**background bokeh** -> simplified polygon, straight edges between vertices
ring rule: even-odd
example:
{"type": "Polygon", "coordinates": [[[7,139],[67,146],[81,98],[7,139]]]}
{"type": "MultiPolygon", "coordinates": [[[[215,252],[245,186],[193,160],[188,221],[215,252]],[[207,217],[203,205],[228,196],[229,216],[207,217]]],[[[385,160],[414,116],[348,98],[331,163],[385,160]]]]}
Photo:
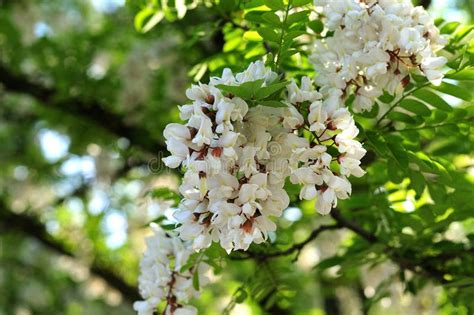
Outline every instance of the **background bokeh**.
{"type": "MultiPolygon", "coordinates": [[[[195,67],[209,56],[221,50],[216,21],[205,5],[190,12],[186,18],[172,23],[164,21],[145,35],[135,30],[134,19],[141,5],[141,1],[107,0],[0,0],[0,315],[57,314],[134,314],[131,303],[138,298],[136,288],[139,260],[144,247],[144,237],[150,233],[146,224],[161,215],[170,215],[168,208],[170,202],[157,200],[149,193],[160,187],[176,187],[179,180],[174,174],[163,169],[158,162],[164,149],[161,133],[166,124],[177,119],[176,105],[185,101],[185,88],[195,79],[205,75],[206,68],[195,67]]],[[[436,314],[438,302],[443,299],[439,288],[428,286],[416,296],[403,294],[399,284],[386,278],[395,267],[387,263],[363,273],[363,288],[358,281],[329,283],[325,280],[305,277],[317,261],[334,253],[338,242],[343,239],[338,231],[320,238],[318,246],[303,251],[297,265],[289,265],[301,290],[295,298],[294,314],[358,314],[360,296],[373,297],[378,286],[390,281],[392,295],[378,299],[370,314],[436,314]],[[312,311],[299,310],[298,300],[312,303],[312,311]]],[[[205,314],[220,314],[239,284],[223,273],[212,278],[223,280],[210,285],[196,303],[205,314]]],[[[474,1],[435,0],[428,6],[434,16],[465,23],[473,22],[474,1]]],[[[283,218],[289,227],[307,214],[304,209],[289,208],[283,218]]],[[[252,275],[250,266],[243,264],[232,272],[235,279],[245,280],[252,275]]],[[[234,314],[257,314],[257,309],[250,304],[235,306],[234,314]]],[[[450,230],[453,238],[462,237],[462,226],[450,230]]],[[[448,304],[441,312],[452,314],[448,304]]]]}

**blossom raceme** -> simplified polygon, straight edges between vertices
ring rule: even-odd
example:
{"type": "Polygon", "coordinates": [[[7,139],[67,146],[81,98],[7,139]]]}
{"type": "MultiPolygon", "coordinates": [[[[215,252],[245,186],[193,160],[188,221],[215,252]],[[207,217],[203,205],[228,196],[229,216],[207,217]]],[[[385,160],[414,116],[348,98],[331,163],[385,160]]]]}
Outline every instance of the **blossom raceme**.
{"type": "Polygon", "coordinates": [[[413,71],[423,75],[433,84],[439,85],[443,77],[441,70],[447,61],[445,57],[435,55],[446,42],[428,14],[422,7],[414,7],[410,0],[374,0],[368,1],[346,0],[337,1],[315,0],[315,4],[323,14],[325,27],[334,34],[324,39],[316,41],[314,52],[310,59],[319,75],[315,78],[326,98],[338,95],[340,103],[353,92],[355,97],[352,107],[355,112],[367,111],[371,109],[376,99],[386,91],[393,95],[403,89],[409,82],[409,74],[413,71]]]}
{"type": "Polygon", "coordinates": [[[330,107],[327,102],[321,100],[321,95],[317,92],[308,92],[309,78],[303,76],[301,90],[293,84],[291,88],[294,94],[306,96],[295,103],[295,98],[289,93],[288,101],[296,106],[301,106],[301,102],[310,102],[307,120],[310,137],[301,137],[302,145],[294,148],[290,159],[291,183],[303,185],[300,194],[300,199],[310,200],[317,199],[315,207],[320,214],[328,214],[337,204],[337,199],[348,199],[351,193],[351,185],[347,177],[351,175],[361,178],[365,173],[360,166],[360,161],[366,152],[361,143],[354,139],[359,131],[349,111],[345,108],[330,107]]]}
{"type": "Polygon", "coordinates": [[[157,224],[151,225],[154,234],[146,239],[147,248],[140,263],[139,290],[144,300],[135,302],[133,307],[137,311],[139,315],[149,315],[156,314],[157,308],[160,303],[164,303],[162,314],[171,315],[193,315],[197,314],[197,309],[187,304],[191,298],[196,297],[200,294],[193,286],[193,277],[196,272],[200,285],[205,285],[208,281],[207,277],[204,275],[210,267],[201,260],[191,267],[187,268],[188,261],[193,251],[189,244],[185,243],[172,233],[167,233],[161,229],[157,224]]]}
{"type": "Polygon", "coordinates": [[[258,107],[250,108],[245,100],[229,93],[223,93],[217,86],[221,84],[238,86],[246,82],[262,80],[264,86],[270,84],[277,79],[277,75],[260,62],[250,64],[246,71],[234,75],[229,69],[224,70],[222,77],[211,78],[209,85],[201,84],[191,87],[186,93],[192,103],[180,107],[181,118],[186,121],[185,125],[171,124],[166,127],[164,134],[171,155],[163,160],[168,167],[184,166],[186,170],[182,184],[179,189],[183,199],[174,216],[180,224],[177,229],[183,239],[192,241],[194,250],[198,250],[209,247],[213,241],[218,242],[228,251],[236,249],[247,249],[251,243],[260,243],[267,239],[268,233],[274,231],[276,226],[269,216],[280,216],[282,211],[288,206],[289,197],[283,188],[285,177],[280,171],[287,172],[286,168],[272,165],[280,162],[280,155],[272,153],[271,147],[281,133],[287,133],[286,128],[272,128],[281,120],[279,115],[282,110],[258,107]]]}
{"type": "Polygon", "coordinates": [[[279,217],[290,202],[284,187],[287,178],[304,186],[300,197],[304,199],[315,199],[318,195],[317,210],[326,215],[339,199],[347,199],[351,191],[347,175],[361,176],[365,174],[360,167],[360,160],[365,153],[360,143],[353,139],[359,133],[352,118],[346,109],[336,107],[340,104],[333,101],[323,101],[322,96],[308,77],[303,77],[299,86],[293,81],[288,84],[285,95],[281,100],[282,107],[270,107],[257,104],[249,106],[246,100],[220,90],[220,84],[238,86],[247,82],[263,81],[263,86],[268,86],[277,80],[277,75],[260,62],[251,64],[244,72],[235,75],[226,68],[221,77],[211,78],[209,85],[199,84],[190,88],[186,94],[193,103],[179,107],[184,124],[169,124],[163,132],[171,155],[163,160],[170,167],[184,166],[185,170],[183,182],[179,189],[183,199],[174,215],[179,225],[177,229],[181,238],[192,242],[195,250],[207,248],[214,242],[218,242],[228,252],[235,250],[247,250],[251,244],[264,242],[277,228],[271,217],[279,217]],[[310,175],[301,165],[311,169],[314,178],[303,178],[310,175]],[[309,105],[309,116],[304,107],[305,103],[309,105]],[[310,129],[310,138],[303,132],[310,129]],[[340,165],[336,170],[334,164],[340,165]]]}

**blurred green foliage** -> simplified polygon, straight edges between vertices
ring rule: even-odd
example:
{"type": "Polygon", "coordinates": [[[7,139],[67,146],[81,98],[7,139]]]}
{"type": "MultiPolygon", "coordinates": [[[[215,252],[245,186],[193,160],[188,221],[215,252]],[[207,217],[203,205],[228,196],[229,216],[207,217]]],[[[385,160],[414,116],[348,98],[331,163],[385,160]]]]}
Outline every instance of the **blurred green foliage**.
{"type": "MultiPolygon", "coordinates": [[[[322,24],[307,17],[309,12],[288,14],[282,20],[273,12],[285,12],[279,1],[160,1],[154,0],[122,1],[25,0],[0,2],[0,268],[0,314],[134,314],[130,303],[137,299],[136,278],[148,222],[155,220],[166,227],[167,207],[176,203],[178,175],[160,167],[159,159],[165,154],[161,132],[167,123],[178,120],[176,105],[185,102],[184,90],[191,83],[221,72],[224,67],[239,69],[266,54],[268,65],[296,77],[314,72],[306,59],[312,36],[320,35],[322,24]]],[[[408,88],[407,97],[387,116],[393,122],[380,130],[374,127],[376,112],[356,116],[369,153],[364,163],[369,175],[355,181],[352,198],[340,203],[338,210],[346,222],[355,222],[371,234],[367,237],[344,230],[322,232],[316,241],[295,252],[266,259],[243,259],[239,254],[228,257],[217,245],[206,251],[213,265],[215,276],[196,304],[203,314],[383,314],[471,314],[474,310],[474,182],[472,82],[473,44],[465,45],[472,27],[439,21],[442,30],[452,38],[446,51],[452,58],[448,80],[436,90],[415,76],[408,88]]],[[[292,206],[278,222],[279,228],[269,244],[250,248],[257,256],[284,250],[304,240],[319,226],[339,219],[316,216],[312,202],[297,202],[293,195],[292,206]]],[[[473,21],[472,0],[452,2],[473,21]]],[[[303,7],[311,1],[294,0],[294,4],[303,7]]],[[[382,101],[393,101],[387,94],[382,101]]]]}

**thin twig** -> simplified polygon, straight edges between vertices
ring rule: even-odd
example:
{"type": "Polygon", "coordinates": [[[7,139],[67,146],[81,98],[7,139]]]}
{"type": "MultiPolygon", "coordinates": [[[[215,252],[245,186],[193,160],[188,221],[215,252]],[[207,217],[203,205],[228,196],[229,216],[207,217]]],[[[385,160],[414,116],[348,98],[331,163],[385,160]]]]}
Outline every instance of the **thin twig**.
{"type": "Polygon", "coordinates": [[[312,231],[310,235],[303,241],[295,244],[289,248],[285,250],[270,252],[267,253],[263,252],[249,252],[251,251],[243,252],[246,255],[242,256],[230,256],[230,259],[235,260],[244,260],[251,259],[264,260],[278,257],[291,255],[292,253],[301,251],[306,245],[317,238],[323,231],[333,230],[341,228],[341,225],[337,224],[331,225],[323,225],[312,231]]]}
{"type": "Polygon", "coordinates": [[[395,102],[377,121],[374,128],[375,129],[379,126],[382,121],[386,118],[388,114],[392,111],[405,99],[413,93],[429,85],[431,83],[426,83],[413,89],[403,94],[398,101],[395,102]]]}
{"type": "MultiPolygon", "coordinates": [[[[385,131],[389,133],[400,132],[406,132],[420,130],[429,129],[433,129],[446,126],[456,126],[459,124],[457,123],[441,123],[439,124],[431,125],[427,125],[419,127],[409,128],[397,130],[391,130],[385,131]]],[[[470,118],[463,119],[459,119],[459,122],[466,122],[473,121],[474,119],[474,117],[468,117],[470,118]]]]}

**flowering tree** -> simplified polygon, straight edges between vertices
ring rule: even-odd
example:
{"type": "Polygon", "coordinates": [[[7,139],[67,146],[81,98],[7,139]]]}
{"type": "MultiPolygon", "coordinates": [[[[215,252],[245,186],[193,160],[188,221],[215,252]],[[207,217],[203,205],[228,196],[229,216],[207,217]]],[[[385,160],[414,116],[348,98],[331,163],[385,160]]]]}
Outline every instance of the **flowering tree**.
{"type": "Polygon", "coordinates": [[[293,314],[300,315],[407,314],[474,314],[473,125],[474,28],[472,0],[441,1],[419,0],[315,0],[88,0],[4,0],[0,2],[0,300],[0,314],[36,315],[117,314],[293,314]]]}
{"type": "MultiPolygon", "coordinates": [[[[452,303],[471,304],[462,298],[472,293],[474,257],[471,234],[449,239],[442,233],[472,216],[473,178],[463,167],[472,151],[471,144],[452,147],[452,138],[472,139],[473,107],[467,103],[458,104],[454,98],[470,102],[471,95],[460,81],[474,80],[471,27],[461,26],[456,22],[434,21],[422,7],[416,7],[408,0],[390,1],[318,0],[222,1],[217,3],[176,1],[175,7],[159,6],[152,2],[136,15],[136,28],[146,33],[162,19],[183,19],[187,12],[202,7],[222,17],[216,27],[223,36],[223,52],[211,55],[195,66],[191,73],[199,83],[186,90],[188,102],[179,107],[180,123],[170,123],[163,132],[170,155],[162,159],[165,165],[183,174],[177,203],[168,216],[157,218],[141,265],[140,290],[144,300],[134,303],[139,314],[197,314],[191,302],[209,281],[210,269],[242,280],[224,312],[228,312],[237,304],[250,299],[272,314],[305,311],[305,306],[291,306],[292,293],[302,288],[290,280],[303,276],[291,266],[315,239],[327,231],[351,230],[335,239],[333,255],[313,265],[317,273],[336,272],[340,278],[361,277],[361,266],[375,267],[390,260],[396,267],[386,282],[379,284],[375,293],[363,292],[372,298],[364,308],[384,297],[390,282],[400,281],[407,292],[417,293],[430,282],[443,285],[452,303]],[[249,278],[237,274],[240,267],[249,261],[254,263],[245,270],[249,278]],[[290,211],[304,212],[304,220],[292,219],[290,211]],[[297,221],[289,228],[288,221],[297,221]]],[[[154,196],[160,198],[175,196],[168,189],[159,189],[154,196]]]]}

